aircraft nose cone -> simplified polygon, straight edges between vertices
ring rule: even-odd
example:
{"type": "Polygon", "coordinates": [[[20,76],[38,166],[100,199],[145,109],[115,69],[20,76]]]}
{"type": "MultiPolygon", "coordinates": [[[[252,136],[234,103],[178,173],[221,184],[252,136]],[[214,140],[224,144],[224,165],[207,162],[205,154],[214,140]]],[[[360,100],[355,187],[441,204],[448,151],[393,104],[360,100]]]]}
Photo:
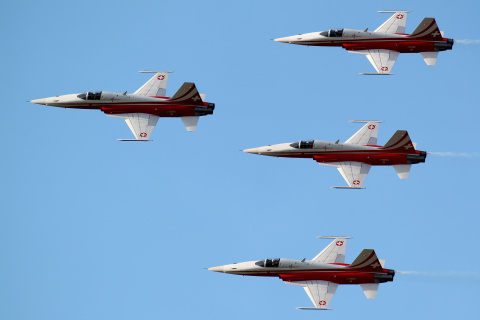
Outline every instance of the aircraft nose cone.
{"type": "Polygon", "coordinates": [[[243,150],[244,152],[254,154],[259,154],[259,148],[250,148],[252,149],[247,149],[243,150]]]}
{"type": "Polygon", "coordinates": [[[224,266],[216,266],[218,267],[214,267],[208,268],[209,271],[220,272],[224,272],[224,266]]]}
{"type": "Polygon", "coordinates": [[[278,38],[273,40],[277,42],[287,43],[291,40],[289,38],[291,37],[282,37],[284,38],[278,38]]]}
{"type": "Polygon", "coordinates": [[[30,102],[32,103],[44,105],[46,104],[46,99],[44,98],[45,99],[41,99],[31,100],[30,102]]]}

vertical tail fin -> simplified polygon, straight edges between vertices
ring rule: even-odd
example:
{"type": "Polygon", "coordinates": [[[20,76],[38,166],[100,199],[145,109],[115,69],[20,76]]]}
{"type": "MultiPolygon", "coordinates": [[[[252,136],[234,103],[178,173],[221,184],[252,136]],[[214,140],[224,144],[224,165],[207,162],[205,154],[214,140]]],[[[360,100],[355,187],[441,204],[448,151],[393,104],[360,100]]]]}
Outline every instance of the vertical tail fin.
{"type": "Polygon", "coordinates": [[[374,250],[372,249],[364,249],[360,254],[348,267],[351,268],[356,268],[361,269],[367,271],[376,271],[380,272],[384,270],[383,269],[379,260],[376,255],[374,250]]]}
{"type": "Polygon", "coordinates": [[[194,105],[203,106],[203,101],[194,83],[185,82],[170,100],[171,101],[187,103],[191,105],[194,105]]]}
{"type": "Polygon", "coordinates": [[[410,33],[410,37],[420,38],[424,40],[439,40],[439,41],[443,39],[442,35],[438,27],[434,18],[424,18],[420,24],[417,27],[411,35],[410,33]]]}
{"type": "Polygon", "coordinates": [[[402,151],[408,153],[415,153],[415,149],[407,131],[403,130],[397,130],[387,143],[382,147],[382,149],[391,150],[395,150],[402,151]]]}

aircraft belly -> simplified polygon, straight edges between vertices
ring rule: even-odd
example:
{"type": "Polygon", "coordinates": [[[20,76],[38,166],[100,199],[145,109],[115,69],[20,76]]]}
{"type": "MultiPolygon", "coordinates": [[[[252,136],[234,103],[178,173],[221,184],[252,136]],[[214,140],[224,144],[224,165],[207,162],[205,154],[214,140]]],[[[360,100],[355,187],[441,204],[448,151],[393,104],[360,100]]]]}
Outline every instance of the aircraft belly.
{"type": "Polygon", "coordinates": [[[381,49],[395,51],[401,53],[410,53],[427,52],[434,51],[434,42],[428,41],[414,41],[400,40],[385,40],[381,41],[377,40],[373,41],[351,42],[346,42],[342,45],[346,50],[355,51],[364,50],[381,49]]]}
{"type": "Polygon", "coordinates": [[[368,154],[362,153],[327,153],[325,154],[318,154],[313,156],[314,160],[320,163],[325,163],[340,162],[351,161],[364,163],[372,165],[386,165],[403,164],[407,164],[407,158],[406,154],[378,153],[372,153],[368,154]]]}
{"type": "Polygon", "coordinates": [[[102,106],[101,109],[104,113],[109,114],[139,113],[144,113],[149,114],[156,115],[160,117],[176,117],[191,116],[195,116],[195,108],[191,106],[160,105],[158,104],[126,104],[122,105],[114,105],[102,106]]]}
{"type": "Polygon", "coordinates": [[[280,274],[279,276],[282,280],[287,281],[299,281],[318,280],[327,281],[339,284],[352,284],[371,283],[375,283],[375,273],[355,272],[341,272],[337,271],[335,272],[304,272],[300,273],[280,274]]]}

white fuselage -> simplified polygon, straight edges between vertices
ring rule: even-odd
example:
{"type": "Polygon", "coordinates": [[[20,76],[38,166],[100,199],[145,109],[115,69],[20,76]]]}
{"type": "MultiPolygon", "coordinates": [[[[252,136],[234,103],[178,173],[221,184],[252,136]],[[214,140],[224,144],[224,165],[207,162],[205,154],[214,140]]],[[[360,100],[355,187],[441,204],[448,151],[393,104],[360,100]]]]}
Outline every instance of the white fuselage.
{"type": "Polygon", "coordinates": [[[329,141],[313,140],[313,144],[312,148],[297,148],[290,146],[295,143],[284,143],[243,150],[245,152],[255,154],[280,157],[311,157],[322,153],[341,152],[346,152],[353,151],[351,152],[364,151],[374,151],[378,150],[379,146],[366,146],[350,144],[331,142],[329,141]]]}
{"type": "Polygon", "coordinates": [[[274,40],[278,42],[302,45],[338,46],[342,43],[349,42],[377,41],[379,40],[383,41],[388,40],[394,41],[403,40],[408,37],[408,35],[400,34],[393,34],[350,29],[343,29],[342,36],[334,37],[328,35],[330,31],[316,32],[302,34],[280,38],[274,40]]]}
{"type": "Polygon", "coordinates": [[[323,269],[326,271],[338,270],[346,268],[344,265],[326,264],[310,261],[304,261],[280,258],[278,267],[271,267],[259,266],[258,263],[262,261],[251,261],[231,264],[209,268],[210,271],[220,272],[232,274],[259,276],[276,276],[279,274],[287,274],[293,271],[312,270],[319,270],[323,269]]]}
{"type": "Polygon", "coordinates": [[[70,108],[98,109],[100,105],[104,106],[106,105],[139,102],[143,103],[146,102],[155,102],[164,101],[168,99],[130,94],[125,94],[103,91],[101,93],[100,99],[96,100],[79,99],[80,94],[71,94],[52,97],[34,100],[30,101],[33,103],[50,106],[70,108]]]}

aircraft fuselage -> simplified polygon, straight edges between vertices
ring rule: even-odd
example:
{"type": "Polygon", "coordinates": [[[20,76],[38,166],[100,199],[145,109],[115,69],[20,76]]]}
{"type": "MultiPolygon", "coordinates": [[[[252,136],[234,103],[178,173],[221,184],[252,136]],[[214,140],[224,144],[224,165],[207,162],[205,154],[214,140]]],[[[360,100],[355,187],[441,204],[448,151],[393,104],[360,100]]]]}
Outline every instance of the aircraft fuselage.
{"type": "Polygon", "coordinates": [[[311,141],[302,141],[291,143],[286,143],[243,150],[246,152],[255,154],[279,157],[300,158],[310,158],[318,162],[325,163],[331,163],[349,161],[363,162],[372,165],[385,165],[412,164],[421,162],[425,162],[426,155],[426,151],[418,151],[408,146],[403,151],[395,150],[382,149],[382,146],[366,146],[332,142],[326,141],[315,140],[311,141]]]}
{"type": "Polygon", "coordinates": [[[319,280],[328,281],[341,284],[383,283],[382,282],[393,281],[395,271],[388,269],[383,269],[380,265],[376,266],[379,271],[369,271],[367,272],[347,267],[350,265],[341,263],[329,264],[318,263],[310,261],[304,261],[281,258],[279,259],[269,259],[239,263],[210,268],[208,269],[211,271],[248,276],[277,277],[285,281],[296,281],[319,280]],[[272,261],[274,261],[274,266],[265,266],[272,261]]]}
{"type": "Polygon", "coordinates": [[[107,114],[144,113],[155,115],[161,117],[171,117],[200,116],[214,113],[214,103],[200,103],[195,105],[191,104],[172,101],[168,97],[144,96],[129,94],[125,94],[103,91],[101,92],[90,92],[86,94],[72,94],[33,100],[31,102],[44,105],[57,107],[79,109],[98,109],[107,114]]]}
{"type": "Polygon", "coordinates": [[[342,29],[340,30],[333,30],[309,33],[275,39],[275,41],[280,42],[300,45],[315,46],[323,46],[342,47],[347,50],[352,51],[379,49],[391,50],[403,53],[437,52],[440,51],[451,50],[453,45],[453,39],[443,38],[436,40],[422,40],[410,37],[408,34],[391,34],[350,29],[342,29]]]}

